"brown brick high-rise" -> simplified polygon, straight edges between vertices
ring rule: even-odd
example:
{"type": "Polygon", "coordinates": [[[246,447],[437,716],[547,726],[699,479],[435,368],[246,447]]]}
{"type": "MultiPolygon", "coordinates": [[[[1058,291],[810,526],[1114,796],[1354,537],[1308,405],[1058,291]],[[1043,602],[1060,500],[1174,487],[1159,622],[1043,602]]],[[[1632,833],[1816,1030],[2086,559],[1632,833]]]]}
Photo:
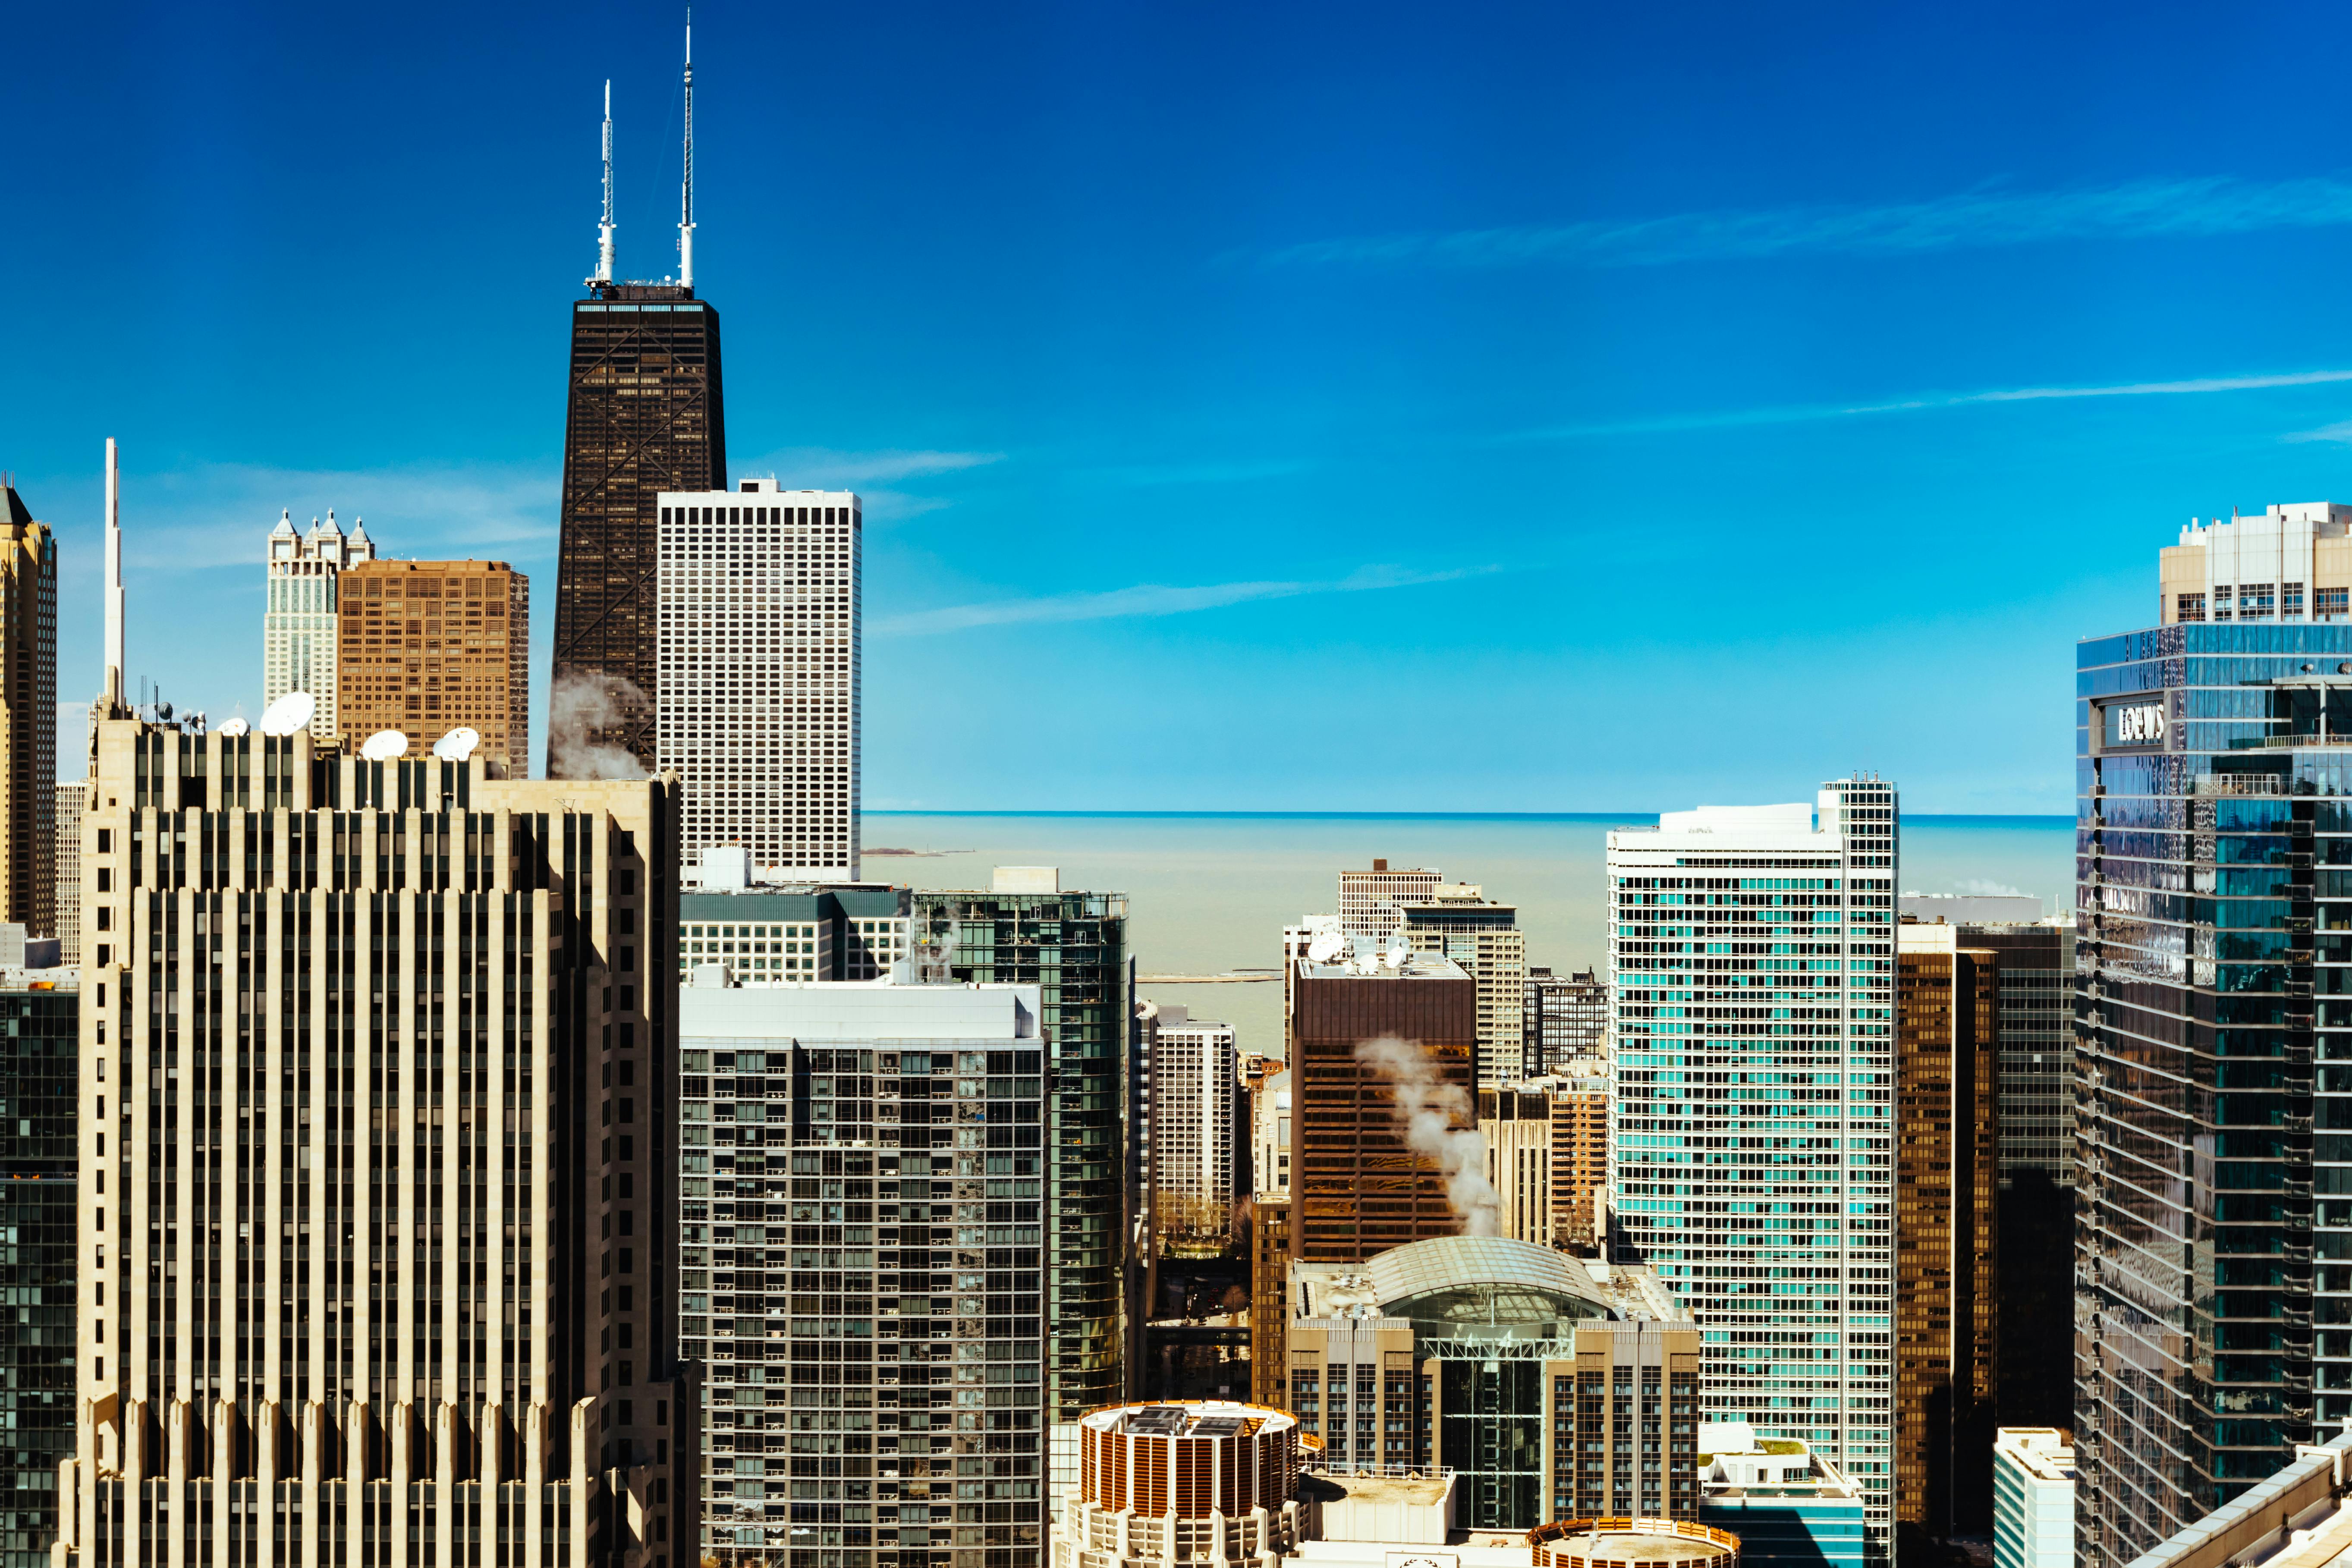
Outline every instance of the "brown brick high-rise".
{"type": "Polygon", "coordinates": [[[1442,1081],[1462,1090],[1460,1128],[1475,1126],[1473,1064],[1478,1036],[1477,984],[1457,963],[1437,955],[1412,952],[1397,966],[1298,960],[1294,979],[1290,1042],[1292,1089],[1290,1260],[1308,1262],[1358,1262],[1399,1245],[1460,1233],[1462,1223],[1447,1201],[1445,1180],[1432,1162],[1408,1150],[1395,1120],[1392,1085],[1354,1056],[1359,1043],[1389,1035],[1419,1043],[1442,1081]]]}
{"type": "Polygon", "coordinates": [[[338,677],[341,732],[355,746],[378,731],[399,730],[408,736],[412,754],[420,755],[453,729],[470,726],[481,735],[480,754],[502,763],[510,779],[529,777],[529,579],[502,562],[373,561],[343,569],[338,607],[338,677]]]}
{"type": "Polygon", "coordinates": [[[623,712],[617,722],[591,730],[589,740],[628,749],[650,773],[656,763],[658,494],[725,489],[727,483],[719,312],[685,287],[597,282],[592,297],[574,303],[550,699],[575,677],[615,697],[623,712]]]}

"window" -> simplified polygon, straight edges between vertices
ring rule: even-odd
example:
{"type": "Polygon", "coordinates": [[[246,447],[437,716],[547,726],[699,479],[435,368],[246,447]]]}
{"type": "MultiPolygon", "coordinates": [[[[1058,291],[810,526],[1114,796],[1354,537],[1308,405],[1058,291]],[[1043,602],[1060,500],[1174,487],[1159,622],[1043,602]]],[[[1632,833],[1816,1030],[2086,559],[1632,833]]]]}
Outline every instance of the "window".
{"type": "MultiPolygon", "coordinates": [[[[2206,617],[2206,600],[2204,595],[2182,593],[2177,595],[2177,622],[2202,622],[2206,617]]],[[[2321,590],[2323,599],[2328,591],[2321,590]]]]}
{"type": "Polygon", "coordinates": [[[2323,587],[2315,590],[2313,609],[2315,614],[2323,616],[2342,616],[2352,611],[2352,605],[2347,605],[2347,595],[2352,595],[2352,591],[2343,587],[2329,588],[2323,587]]]}
{"type": "Polygon", "coordinates": [[[2215,585],[2212,591],[2211,606],[2211,619],[2217,622],[2227,621],[2232,619],[2232,587],[2226,585],[2215,585]]]}

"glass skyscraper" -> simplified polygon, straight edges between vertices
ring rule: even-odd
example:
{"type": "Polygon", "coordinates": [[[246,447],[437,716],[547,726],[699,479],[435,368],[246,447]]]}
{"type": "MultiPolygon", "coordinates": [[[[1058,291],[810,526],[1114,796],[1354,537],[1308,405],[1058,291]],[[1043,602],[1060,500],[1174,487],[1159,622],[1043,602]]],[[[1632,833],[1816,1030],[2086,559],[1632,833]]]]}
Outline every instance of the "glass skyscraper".
{"type": "Polygon", "coordinates": [[[2079,1126],[2074,1326],[2080,1558],[2085,1563],[2121,1565],[2276,1471],[2314,1432],[2352,1414],[2352,508],[2319,503],[2189,528],[2162,554],[2158,625],[2084,642],[2077,650],[2079,1126]]]}
{"type": "Polygon", "coordinates": [[[0,1474],[0,1568],[40,1568],[48,1563],[58,1523],[58,1467],[74,1447],[78,1184],[79,997],[76,971],[52,970],[0,987],[0,1422],[5,1422],[6,1466],[0,1474]]]}
{"type": "Polygon", "coordinates": [[[1038,985],[1051,1077],[1046,1138],[1045,1274],[1047,1332],[1046,1406],[1050,1422],[1073,1423],[1086,1411],[1125,1397],[1128,1326],[1122,1259],[1129,1225],[1124,1176],[1134,1130],[1125,1126],[1130,997],[1123,895],[1052,890],[1031,885],[1059,880],[1034,868],[1003,868],[991,891],[918,891],[913,894],[916,962],[929,968],[943,954],[955,981],[1038,985]]]}
{"type": "Polygon", "coordinates": [[[1866,775],[1823,784],[1815,803],[1664,814],[1655,829],[1616,829],[1608,836],[1611,981],[1616,1014],[1611,1181],[1619,1258],[1647,1263],[1688,1307],[1705,1334],[1702,1411],[1708,1419],[1748,1421],[1761,1437],[1803,1439],[1860,1485],[1873,1555],[1890,1551],[1892,1139],[1898,805],[1894,785],[1866,775]]]}

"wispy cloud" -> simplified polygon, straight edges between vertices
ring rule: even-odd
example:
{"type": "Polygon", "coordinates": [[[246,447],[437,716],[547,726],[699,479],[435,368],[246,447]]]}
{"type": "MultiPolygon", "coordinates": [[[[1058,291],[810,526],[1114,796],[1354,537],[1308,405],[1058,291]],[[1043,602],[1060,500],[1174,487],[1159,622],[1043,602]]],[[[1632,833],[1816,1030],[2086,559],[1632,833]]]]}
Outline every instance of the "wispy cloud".
{"type": "Polygon", "coordinates": [[[2300,443],[2311,442],[2352,445],[2352,420],[2346,420],[2308,430],[2287,433],[2280,438],[2285,441],[2300,443]]]}
{"type": "Polygon", "coordinates": [[[742,471],[774,475],[786,488],[837,488],[898,481],[912,478],[961,471],[1005,461],[1006,453],[995,452],[887,449],[862,451],[814,447],[784,448],[735,466],[742,471]]]}
{"type": "Polygon", "coordinates": [[[299,528],[331,510],[346,531],[363,519],[382,552],[394,555],[539,553],[553,548],[561,479],[554,471],[524,465],[415,465],[370,469],[324,470],[217,463],[157,474],[124,475],[123,525],[140,569],[189,570],[237,565],[259,568],[267,532],[288,509],[299,528]]]}
{"type": "MultiPolygon", "coordinates": [[[[1991,405],[2120,397],[2191,395],[2307,386],[2352,382],[2352,368],[2301,372],[2073,386],[2033,386],[1952,394],[1931,394],[1871,403],[1772,405],[1751,409],[1701,412],[1566,426],[1513,433],[1496,438],[1501,444],[1806,422],[1991,405]]],[[[2304,433],[2289,439],[2352,440],[2352,424],[2304,433]]]]}
{"type": "Polygon", "coordinates": [[[1336,593],[1354,593],[1430,584],[1490,574],[1499,568],[1486,566],[1434,572],[1415,572],[1390,566],[1365,566],[1343,578],[1328,580],[1251,581],[1188,586],[1145,584],[1107,591],[998,601],[914,612],[867,623],[867,633],[877,636],[925,636],[993,626],[1169,616],[1210,610],[1248,602],[1336,593]]]}
{"type": "Polygon", "coordinates": [[[1697,212],[1631,219],[1318,240],[1242,258],[1273,267],[1328,266],[1493,268],[1548,262],[1601,267],[1633,267],[1811,254],[1895,255],[2087,238],[2223,236],[2284,228],[2334,226],[2352,222],[2352,181],[2321,177],[2260,183],[2222,176],[2141,179],[2105,186],[2035,193],[1984,188],[1920,201],[1879,205],[1697,212]]]}

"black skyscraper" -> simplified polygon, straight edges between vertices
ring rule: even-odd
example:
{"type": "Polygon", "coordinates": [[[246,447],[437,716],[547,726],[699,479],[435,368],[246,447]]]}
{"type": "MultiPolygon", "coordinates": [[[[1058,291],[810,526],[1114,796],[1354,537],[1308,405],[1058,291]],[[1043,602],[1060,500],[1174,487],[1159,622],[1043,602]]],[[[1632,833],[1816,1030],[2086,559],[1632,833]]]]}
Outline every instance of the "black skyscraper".
{"type": "Polygon", "coordinates": [[[726,485],[719,314],[686,286],[598,282],[574,305],[551,695],[561,696],[568,678],[585,678],[614,700],[615,719],[591,731],[591,739],[629,750],[650,773],[655,752],[657,496],[664,490],[710,490],[726,485]]]}

